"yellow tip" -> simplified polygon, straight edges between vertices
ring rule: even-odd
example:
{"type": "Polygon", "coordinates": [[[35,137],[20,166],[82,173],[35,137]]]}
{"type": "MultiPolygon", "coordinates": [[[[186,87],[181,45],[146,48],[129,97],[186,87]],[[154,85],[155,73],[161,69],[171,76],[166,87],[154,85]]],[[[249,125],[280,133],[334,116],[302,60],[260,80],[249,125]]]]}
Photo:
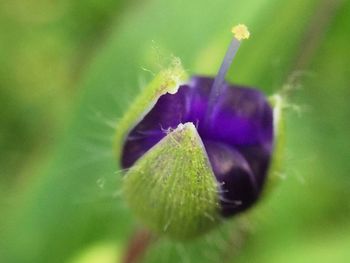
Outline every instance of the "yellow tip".
{"type": "Polygon", "coordinates": [[[248,39],[250,35],[250,33],[247,28],[246,25],[242,24],[238,24],[238,25],[233,27],[232,29],[232,33],[233,33],[235,38],[240,41],[240,40],[244,39],[248,39]]]}

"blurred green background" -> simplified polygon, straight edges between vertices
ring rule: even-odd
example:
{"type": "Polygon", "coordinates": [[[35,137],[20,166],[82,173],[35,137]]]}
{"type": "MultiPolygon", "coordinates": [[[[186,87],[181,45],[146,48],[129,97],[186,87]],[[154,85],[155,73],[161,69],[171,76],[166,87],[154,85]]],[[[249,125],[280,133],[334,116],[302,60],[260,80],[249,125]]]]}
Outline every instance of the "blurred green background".
{"type": "Polygon", "coordinates": [[[350,262],[350,142],[348,138],[350,134],[350,0],[253,0],[181,1],[150,0],[146,1],[90,0],[84,1],[14,0],[0,1],[0,262],[9,263],[43,262],[92,263],[122,262],[131,234],[139,227],[119,196],[120,174],[112,152],[111,144],[117,121],[134,98],[157,71],[165,67],[173,55],[178,56],[189,74],[215,74],[231,37],[229,32],[232,24],[246,23],[251,30],[251,40],[244,42],[228,75],[229,81],[259,87],[267,94],[273,94],[286,85],[297,87],[286,113],[286,128],[285,171],[278,186],[253,211],[254,216],[244,221],[244,228],[249,230],[249,236],[236,231],[238,222],[233,221],[203,239],[183,244],[161,239],[148,249],[142,262],[350,262]]]}

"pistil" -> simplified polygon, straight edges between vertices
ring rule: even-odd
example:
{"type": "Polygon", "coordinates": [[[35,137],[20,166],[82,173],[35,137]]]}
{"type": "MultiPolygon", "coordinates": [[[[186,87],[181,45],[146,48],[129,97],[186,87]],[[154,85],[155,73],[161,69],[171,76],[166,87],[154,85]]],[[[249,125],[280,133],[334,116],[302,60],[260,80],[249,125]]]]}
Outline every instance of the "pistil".
{"type": "Polygon", "coordinates": [[[225,77],[240,46],[241,40],[249,38],[250,34],[246,26],[242,24],[240,24],[232,28],[233,37],[223,60],[217,75],[216,76],[214,82],[212,86],[208,104],[206,118],[207,123],[212,121],[213,110],[223,90],[223,86],[225,79],[225,77]]]}

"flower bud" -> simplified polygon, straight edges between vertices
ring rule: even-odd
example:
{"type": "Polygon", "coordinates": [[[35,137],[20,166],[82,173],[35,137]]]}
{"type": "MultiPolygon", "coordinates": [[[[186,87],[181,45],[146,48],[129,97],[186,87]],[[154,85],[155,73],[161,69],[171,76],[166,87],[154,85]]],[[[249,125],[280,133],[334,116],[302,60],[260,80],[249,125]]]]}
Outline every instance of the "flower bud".
{"type": "MultiPolygon", "coordinates": [[[[121,121],[116,138],[116,152],[122,168],[127,169],[123,185],[123,193],[129,207],[146,226],[155,232],[162,233],[177,239],[188,239],[204,233],[220,222],[220,218],[231,217],[251,207],[259,198],[263,191],[269,169],[278,170],[278,159],[274,158],[271,168],[272,154],[275,144],[276,125],[274,115],[281,112],[272,108],[264,95],[257,89],[223,83],[221,92],[213,104],[209,116],[207,111],[211,95],[214,79],[195,75],[188,83],[173,87],[186,74],[178,67],[158,76],[144,92],[121,121]],[[152,103],[149,108],[145,99],[152,103]],[[168,93],[170,85],[172,93],[168,93]]],[[[273,100],[277,108],[281,106],[273,100]]]]}

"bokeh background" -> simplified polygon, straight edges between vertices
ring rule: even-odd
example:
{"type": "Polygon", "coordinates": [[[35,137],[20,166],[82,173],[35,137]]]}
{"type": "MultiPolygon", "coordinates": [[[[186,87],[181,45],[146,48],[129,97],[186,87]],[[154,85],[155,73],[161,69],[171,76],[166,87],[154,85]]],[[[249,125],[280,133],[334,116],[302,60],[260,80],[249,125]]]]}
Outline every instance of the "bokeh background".
{"type": "Polygon", "coordinates": [[[286,115],[286,137],[284,173],[275,189],[252,212],[253,216],[238,223],[232,222],[218,233],[184,244],[162,239],[149,247],[142,262],[350,262],[350,105],[350,0],[218,0],[214,1],[120,0],[55,1],[43,0],[13,0],[0,2],[0,262],[9,263],[63,263],[110,263],[122,262],[131,236],[139,227],[125,206],[119,194],[121,176],[112,152],[112,139],[118,120],[127,107],[155,73],[164,68],[174,55],[179,57],[189,74],[215,75],[231,37],[230,26],[241,22],[248,25],[252,34],[249,41],[244,42],[227,78],[232,82],[260,87],[269,96],[289,84],[294,89],[286,115]],[[237,231],[237,225],[243,225],[247,231],[237,231]]]}

